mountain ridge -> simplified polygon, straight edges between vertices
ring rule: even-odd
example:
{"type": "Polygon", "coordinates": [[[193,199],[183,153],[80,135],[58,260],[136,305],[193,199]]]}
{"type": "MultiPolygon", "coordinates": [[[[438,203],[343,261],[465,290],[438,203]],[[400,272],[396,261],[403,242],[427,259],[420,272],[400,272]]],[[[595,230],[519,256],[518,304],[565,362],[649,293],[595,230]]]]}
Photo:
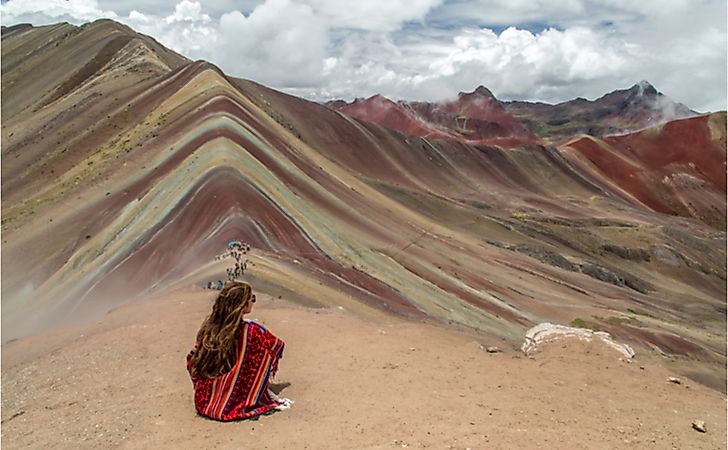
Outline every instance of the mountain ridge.
{"type": "Polygon", "coordinates": [[[599,136],[632,132],[673,120],[701,115],[682,104],[674,102],[659,92],[648,82],[643,80],[628,88],[611,91],[594,100],[578,98],[554,104],[522,101],[501,101],[488,89],[481,85],[470,92],[459,92],[456,100],[447,100],[436,102],[408,101],[392,101],[378,94],[365,99],[356,99],[351,102],[337,100],[326,102],[327,106],[361,119],[371,121],[403,132],[428,137],[428,132],[439,138],[463,139],[468,142],[482,142],[509,146],[540,141],[547,143],[563,141],[580,134],[599,136]],[[482,122],[481,126],[490,127],[490,132],[478,133],[471,130],[463,132],[460,125],[472,117],[467,111],[463,112],[461,103],[476,100],[488,105],[483,111],[473,111],[482,122]],[[397,105],[414,113],[409,118],[409,122],[424,122],[422,126],[414,128],[401,120],[388,119],[373,112],[382,108],[367,103],[384,103],[384,99],[390,102],[389,110],[395,110],[397,105]],[[441,114],[433,115],[433,110],[439,113],[449,109],[449,116],[441,114]],[[605,125],[593,126],[596,120],[602,121],[605,125]],[[500,142],[494,141],[493,138],[501,138],[500,142]]]}

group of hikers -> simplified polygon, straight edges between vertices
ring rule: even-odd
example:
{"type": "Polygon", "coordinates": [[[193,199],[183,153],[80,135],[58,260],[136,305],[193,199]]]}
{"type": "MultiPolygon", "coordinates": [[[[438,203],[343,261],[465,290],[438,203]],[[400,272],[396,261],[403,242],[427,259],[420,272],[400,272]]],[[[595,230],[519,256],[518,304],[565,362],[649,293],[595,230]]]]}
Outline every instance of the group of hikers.
{"type": "Polygon", "coordinates": [[[235,259],[235,265],[231,267],[226,268],[227,278],[226,283],[219,279],[214,282],[210,281],[206,284],[207,289],[218,290],[222,290],[225,284],[234,281],[242,276],[248,267],[249,259],[244,257],[251,249],[250,245],[240,240],[234,240],[229,242],[224,253],[216,256],[214,260],[222,260],[226,258],[231,257],[235,259]]]}

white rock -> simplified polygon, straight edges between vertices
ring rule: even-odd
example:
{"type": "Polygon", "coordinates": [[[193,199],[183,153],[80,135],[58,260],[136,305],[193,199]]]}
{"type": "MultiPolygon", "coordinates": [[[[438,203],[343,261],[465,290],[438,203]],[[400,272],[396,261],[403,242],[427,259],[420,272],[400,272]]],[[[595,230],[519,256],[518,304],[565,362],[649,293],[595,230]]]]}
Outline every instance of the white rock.
{"type": "Polygon", "coordinates": [[[572,327],[548,323],[541,323],[527,331],[524,342],[521,348],[524,354],[529,355],[533,353],[541,344],[555,341],[567,338],[576,338],[590,342],[594,339],[599,339],[607,345],[628,358],[633,358],[635,354],[634,350],[629,346],[625,344],[620,344],[613,341],[609,333],[601,331],[596,332],[588,329],[572,327]]]}

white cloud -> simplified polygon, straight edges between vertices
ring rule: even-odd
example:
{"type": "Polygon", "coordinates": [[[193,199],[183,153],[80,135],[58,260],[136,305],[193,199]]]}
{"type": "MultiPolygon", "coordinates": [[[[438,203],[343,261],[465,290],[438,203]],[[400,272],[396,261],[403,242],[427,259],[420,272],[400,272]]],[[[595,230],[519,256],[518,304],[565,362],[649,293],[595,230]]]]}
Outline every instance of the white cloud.
{"type": "Polygon", "coordinates": [[[166,18],[166,22],[169,24],[176,22],[199,22],[208,23],[212,20],[208,15],[202,13],[202,7],[200,3],[187,0],[184,0],[176,5],[174,13],[166,18]]]}
{"type": "MultiPolygon", "coordinates": [[[[590,83],[577,82],[559,89],[546,89],[552,92],[551,100],[564,100],[578,96],[592,98],[620,86],[625,87],[641,79],[647,79],[669,96],[695,109],[704,111],[726,109],[726,70],[728,49],[726,45],[726,2],[721,0],[676,0],[667,2],[654,0],[638,2],[630,0],[539,0],[504,2],[496,0],[455,0],[432,12],[439,22],[450,26],[465,22],[495,29],[503,26],[514,25],[537,32],[549,26],[568,31],[578,27],[590,29],[603,45],[624,58],[622,68],[609,74],[610,84],[604,84],[602,78],[590,83]]],[[[519,97],[527,98],[537,92],[520,91],[519,97]]],[[[509,72],[500,78],[510,78],[515,73],[509,72]]]]}
{"type": "Polygon", "coordinates": [[[167,16],[157,16],[133,10],[125,17],[119,17],[118,20],[127,24],[139,32],[153,36],[164,45],[192,59],[209,59],[210,49],[215,47],[220,40],[220,36],[216,26],[210,16],[203,13],[200,3],[186,0],[182,0],[167,16]]]}
{"type": "MultiPolygon", "coordinates": [[[[345,82],[327,86],[327,93],[346,94],[347,90],[366,96],[378,92],[389,96],[432,100],[452,96],[459,91],[469,91],[482,83],[502,98],[514,97],[545,100],[558,100],[560,91],[600,81],[610,90],[620,86],[610,85],[609,81],[623,69],[629,54],[616,42],[605,44],[598,35],[588,29],[576,27],[565,31],[549,29],[537,34],[522,29],[508,28],[499,35],[489,29],[462,30],[446,45],[434,45],[430,43],[397,46],[392,43],[369,39],[362,44],[358,36],[353,37],[360,45],[345,42],[342,46],[344,50],[332,77],[345,82]],[[356,60],[367,60],[362,64],[357,64],[356,60]],[[363,50],[368,47],[373,56],[363,50]]],[[[601,89],[593,93],[600,95],[605,91],[601,89]]]]}
{"type": "Polygon", "coordinates": [[[393,31],[399,29],[404,22],[411,21],[422,21],[431,9],[442,4],[444,0],[411,0],[404,2],[397,2],[389,0],[346,1],[334,0],[311,0],[307,2],[333,27],[348,28],[354,28],[373,31],[393,31]]]}
{"type": "Polygon", "coordinates": [[[339,97],[348,99],[379,93],[395,98],[432,99],[454,96],[458,91],[469,91],[482,83],[500,97],[556,102],[578,97],[595,98],[614,89],[627,87],[645,78],[670,97],[698,110],[726,109],[726,3],[718,0],[633,1],[629,0],[449,0],[341,2],[337,0],[224,0],[215,4],[184,0],[175,5],[134,0],[125,3],[115,0],[11,0],[0,5],[3,25],[24,22],[42,24],[63,21],[80,23],[104,16],[119,20],[193,59],[208,59],[229,73],[317,100],[339,97]]]}
{"type": "Polygon", "coordinates": [[[29,22],[39,26],[65,20],[71,23],[78,24],[102,17],[115,18],[119,17],[112,11],[104,11],[100,9],[96,0],[49,0],[19,1],[18,0],[5,2],[0,7],[0,14],[3,25],[16,23],[29,22]]]}
{"type": "MultiPolygon", "coordinates": [[[[114,11],[120,16],[127,16],[132,10],[141,11],[148,15],[163,16],[169,12],[173,3],[153,0],[98,0],[98,4],[101,9],[114,11]]],[[[234,10],[238,10],[247,14],[260,4],[264,3],[265,0],[216,0],[203,2],[204,6],[204,11],[211,17],[217,19],[224,13],[234,10]]]]}
{"type": "Polygon", "coordinates": [[[316,16],[310,6],[286,0],[269,0],[255,7],[248,15],[236,10],[224,13],[216,21],[205,13],[200,2],[185,0],[176,5],[174,12],[162,17],[147,15],[137,11],[131,11],[128,17],[120,19],[139,31],[154,36],[163,44],[193,59],[206,59],[218,65],[229,74],[254,80],[279,88],[294,88],[304,86],[321,86],[334,65],[335,58],[328,57],[326,50],[328,43],[328,28],[323,20],[316,16]]]}
{"type": "Polygon", "coordinates": [[[328,56],[326,49],[328,42],[328,28],[323,20],[316,16],[310,6],[296,3],[286,0],[270,0],[257,7],[247,16],[237,11],[223,14],[220,20],[219,27],[223,45],[217,51],[220,63],[235,74],[278,86],[292,87],[316,85],[324,81],[325,60],[328,56]]]}

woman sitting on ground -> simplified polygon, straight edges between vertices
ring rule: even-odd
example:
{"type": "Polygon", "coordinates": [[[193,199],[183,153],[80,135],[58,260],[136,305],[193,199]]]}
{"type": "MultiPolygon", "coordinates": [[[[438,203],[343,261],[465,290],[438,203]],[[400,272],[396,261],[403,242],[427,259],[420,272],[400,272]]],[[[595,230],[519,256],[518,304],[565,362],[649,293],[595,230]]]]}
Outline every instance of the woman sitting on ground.
{"type": "Polygon", "coordinates": [[[249,284],[241,282],[227,283],[215,300],[211,313],[204,321],[197,335],[197,342],[187,356],[187,367],[194,386],[194,402],[198,413],[213,419],[224,421],[249,418],[278,409],[286,409],[290,404],[290,400],[278,398],[269,388],[269,382],[276,372],[284,347],[284,342],[255,322],[244,320],[244,315],[251,312],[256,299],[249,284]]]}

